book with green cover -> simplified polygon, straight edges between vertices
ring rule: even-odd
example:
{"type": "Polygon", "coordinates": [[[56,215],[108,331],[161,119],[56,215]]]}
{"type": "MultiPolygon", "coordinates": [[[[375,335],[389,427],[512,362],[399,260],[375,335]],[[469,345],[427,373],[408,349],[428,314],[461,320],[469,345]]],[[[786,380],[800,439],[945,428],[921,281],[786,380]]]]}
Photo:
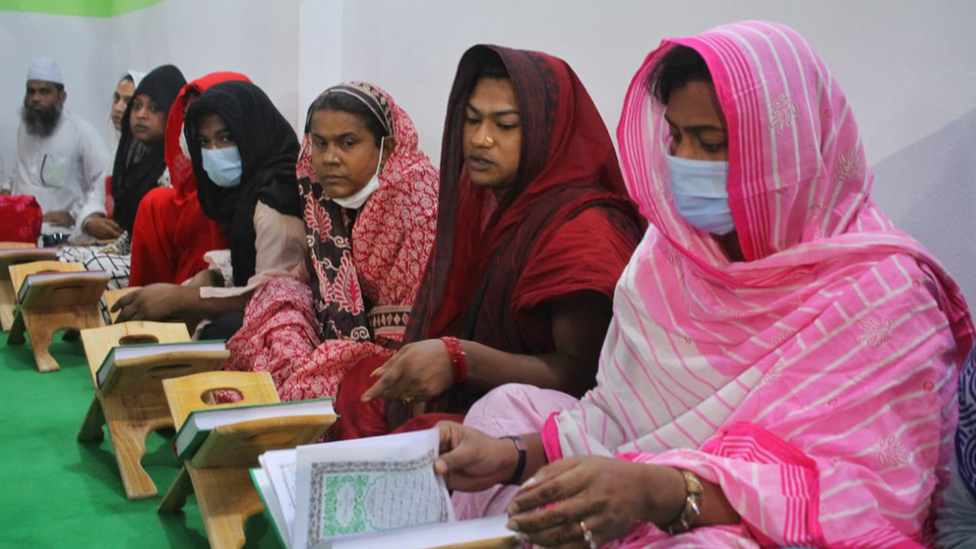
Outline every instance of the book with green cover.
{"type": "Polygon", "coordinates": [[[269,418],[320,415],[334,415],[333,399],[329,398],[238,406],[208,408],[190,412],[174,439],[174,451],[179,459],[184,460],[191,459],[215,427],[269,418]]]}
{"type": "Polygon", "coordinates": [[[224,340],[201,340],[197,341],[170,343],[155,343],[115,346],[109,351],[96,371],[96,381],[99,387],[105,387],[106,381],[115,371],[129,363],[137,362],[146,357],[165,357],[168,362],[179,362],[181,356],[192,356],[198,358],[204,357],[210,354],[227,352],[224,340]]]}
{"type": "Polygon", "coordinates": [[[18,292],[18,298],[19,302],[24,303],[32,287],[37,284],[50,281],[77,281],[83,279],[94,279],[92,280],[104,279],[107,281],[109,277],[107,271],[69,271],[38,273],[27,275],[24,280],[18,292]]]}

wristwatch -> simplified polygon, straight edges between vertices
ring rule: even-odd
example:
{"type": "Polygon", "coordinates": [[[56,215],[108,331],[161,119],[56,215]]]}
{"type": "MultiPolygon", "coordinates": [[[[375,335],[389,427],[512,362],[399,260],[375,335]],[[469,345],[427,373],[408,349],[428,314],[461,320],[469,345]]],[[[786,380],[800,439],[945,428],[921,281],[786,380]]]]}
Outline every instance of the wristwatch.
{"type": "Polygon", "coordinates": [[[518,452],[518,460],[517,465],[512,477],[506,484],[511,485],[518,485],[525,468],[527,457],[527,450],[520,436],[508,436],[502,438],[507,438],[513,441],[518,452]]]}

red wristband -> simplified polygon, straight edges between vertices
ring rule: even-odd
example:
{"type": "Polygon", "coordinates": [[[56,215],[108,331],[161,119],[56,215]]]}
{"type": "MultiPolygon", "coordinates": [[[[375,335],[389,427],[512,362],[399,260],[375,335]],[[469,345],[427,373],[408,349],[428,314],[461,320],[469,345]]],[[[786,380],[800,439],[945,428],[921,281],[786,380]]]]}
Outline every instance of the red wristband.
{"type": "Polygon", "coordinates": [[[450,357],[455,383],[460,383],[466,380],[467,374],[466,355],[462,347],[460,340],[454,337],[442,337],[441,339],[444,343],[450,357]]]}

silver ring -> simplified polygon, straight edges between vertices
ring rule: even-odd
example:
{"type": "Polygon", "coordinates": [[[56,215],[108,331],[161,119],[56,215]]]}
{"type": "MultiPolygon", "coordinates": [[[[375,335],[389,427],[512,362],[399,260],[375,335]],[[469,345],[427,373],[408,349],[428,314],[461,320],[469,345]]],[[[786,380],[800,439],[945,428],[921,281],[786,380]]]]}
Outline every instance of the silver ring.
{"type": "Polygon", "coordinates": [[[588,545],[589,549],[597,549],[598,547],[597,543],[594,540],[592,532],[588,529],[583,520],[579,520],[579,525],[582,531],[583,539],[588,545]]]}

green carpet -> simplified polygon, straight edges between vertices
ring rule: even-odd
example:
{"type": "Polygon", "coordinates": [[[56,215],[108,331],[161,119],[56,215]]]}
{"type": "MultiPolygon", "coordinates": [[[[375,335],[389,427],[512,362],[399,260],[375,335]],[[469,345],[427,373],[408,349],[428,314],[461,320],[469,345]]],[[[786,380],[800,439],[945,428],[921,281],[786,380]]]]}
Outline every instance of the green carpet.
{"type": "MultiPolygon", "coordinates": [[[[155,508],[179,469],[172,450],[171,433],[150,435],[143,465],[157,486],[160,497],[130,502],[126,499],[108,435],[101,443],[78,443],[76,436],[94,393],[81,342],[63,342],[57,335],[50,351],[61,367],[60,371],[41,374],[35,369],[30,346],[6,346],[7,333],[0,335],[0,401],[5,415],[0,423],[2,466],[0,470],[0,549],[141,548],[208,548],[209,544],[195,498],[191,496],[182,512],[158,514],[155,508]]],[[[263,514],[250,518],[245,527],[248,548],[281,548],[280,543],[270,523],[263,514]]]]}

